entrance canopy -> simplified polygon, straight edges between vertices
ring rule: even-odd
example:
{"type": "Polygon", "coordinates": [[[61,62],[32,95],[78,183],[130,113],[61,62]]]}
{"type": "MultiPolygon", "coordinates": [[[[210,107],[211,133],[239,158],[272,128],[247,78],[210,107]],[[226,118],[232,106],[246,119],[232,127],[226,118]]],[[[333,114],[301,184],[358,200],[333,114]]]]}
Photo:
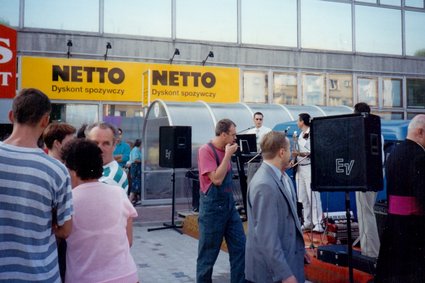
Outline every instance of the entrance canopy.
{"type": "MultiPolygon", "coordinates": [[[[335,115],[352,113],[352,108],[345,106],[330,107],[320,106],[305,106],[270,104],[248,104],[244,103],[222,104],[212,104],[201,101],[191,103],[183,102],[167,102],[160,100],[156,100],[150,106],[145,117],[143,133],[143,149],[144,161],[142,169],[143,174],[142,181],[142,196],[144,200],[151,200],[156,204],[160,198],[169,198],[171,193],[170,169],[159,167],[159,126],[192,126],[192,168],[197,170],[197,154],[199,147],[212,139],[215,135],[215,125],[220,119],[227,118],[235,122],[237,126],[237,132],[242,133],[247,129],[253,126],[253,114],[258,111],[264,114],[264,126],[274,129],[275,124],[296,120],[299,113],[307,112],[313,117],[335,115]]],[[[182,197],[185,178],[188,169],[176,169],[176,195],[182,197]]]]}

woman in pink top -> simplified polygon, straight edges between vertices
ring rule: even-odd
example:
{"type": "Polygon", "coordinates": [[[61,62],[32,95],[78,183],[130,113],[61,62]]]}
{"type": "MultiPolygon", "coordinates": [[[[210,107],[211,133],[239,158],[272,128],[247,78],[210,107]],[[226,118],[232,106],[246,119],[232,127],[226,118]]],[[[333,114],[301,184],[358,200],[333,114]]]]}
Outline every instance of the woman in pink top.
{"type": "Polygon", "coordinates": [[[138,282],[137,269],[134,261],[130,253],[130,247],[132,243],[132,217],[138,216],[136,211],[121,188],[99,182],[98,178],[102,176],[102,153],[99,147],[93,142],[83,139],[75,139],[67,144],[63,150],[62,157],[70,172],[73,190],[73,203],[74,207],[73,226],[71,234],[67,239],[68,247],[66,261],[67,265],[65,281],[69,283],[78,282],[105,282],[134,283],[138,282]]]}

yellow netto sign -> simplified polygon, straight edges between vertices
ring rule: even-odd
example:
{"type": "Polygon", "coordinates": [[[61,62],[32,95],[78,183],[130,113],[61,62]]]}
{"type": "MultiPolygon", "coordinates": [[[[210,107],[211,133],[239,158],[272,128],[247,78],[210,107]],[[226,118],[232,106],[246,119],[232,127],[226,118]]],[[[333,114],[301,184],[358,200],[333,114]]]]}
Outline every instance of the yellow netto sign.
{"type": "Polygon", "coordinates": [[[22,69],[21,76],[22,88],[36,87],[46,93],[51,99],[70,100],[92,100],[115,101],[134,101],[136,102],[141,100],[141,83],[140,83],[142,71],[140,64],[129,62],[117,62],[52,58],[22,57],[22,69]]]}
{"type": "Polygon", "coordinates": [[[154,65],[144,73],[145,81],[149,82],[148,89],[144,94],[148,95],[143,97],[143,104],[146,105],[156,99],[161,99],[167,101],[196,101],[200,100],[211,103],[218,102],[234,103],[239,101],[239,69],[235,68],[206,67],[196,66],[170,65],[154,65]]]}
{"type": "Polygon", "coordinates": [[[126,62],[69,59],[57,58],[22,57],[21,88],[35,87],[43,91],[52,99],[63,100],[85,100],[135,102],[141,102],[145,105],[149,105],[153,100],[158,99],[169,101],[190,102],[200,100],[208,102],[239,102],[239,69],[235,68],[203,67],[197,66],[157,64],[126,62]]]}

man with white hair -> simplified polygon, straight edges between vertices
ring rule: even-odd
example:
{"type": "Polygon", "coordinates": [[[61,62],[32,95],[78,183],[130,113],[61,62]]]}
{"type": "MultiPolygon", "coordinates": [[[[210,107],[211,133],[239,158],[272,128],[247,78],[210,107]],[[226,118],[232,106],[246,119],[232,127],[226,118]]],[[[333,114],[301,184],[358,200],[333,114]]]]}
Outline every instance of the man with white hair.
{"type": "Polygon", "coordinates": [[[114,158],[113,153],[117,142],[119,133],[117,129],[111,124],[104,122],[98,122],[87,127],[85,132],[88,139],[93,141],[99,146],[102,151],[103,165],[103,175],[99,180],[102,182],[113,185],[117,185],[123,188],[127,194],[128,191],[128,181],[127,176],[123,169],[119,166],[118,162],[114,158]]]}
{"type": "Polygon", "coordinates": [[[375,282],[402,282],[407,283],[412,282],[424,282],[425,274],[425,218],[424,214],[425,194],[425,114],[421,114],[414,117],[409,124],[407,137],[405,141],[396,147],[389,156],[386,165],[387,190],[388,202],[388,216],[382,239],[381,247],[379,253],[375,282]]]}

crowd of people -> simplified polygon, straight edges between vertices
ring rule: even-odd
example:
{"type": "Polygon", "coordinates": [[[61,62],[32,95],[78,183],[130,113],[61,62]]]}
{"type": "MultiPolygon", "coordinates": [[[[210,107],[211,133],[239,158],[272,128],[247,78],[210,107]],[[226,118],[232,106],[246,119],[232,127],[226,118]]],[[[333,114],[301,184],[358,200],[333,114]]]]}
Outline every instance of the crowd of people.
{"type": "Polygon", "coordinates": [[[15,97],[9,117],[14,127],[10,136],[0,143],[0,281],[15,282],[139,282],[138,275],[135,263],[130,253],[132,242],[132,219],[137,216],[136,210],[131,202],[127,191],[129,186],[125,167],[135,168],[129,172],[134,178],[135,185],[131,189],[132,199],[136,200],[140,192],[140,145],[140,139],[130,155],[130,147],[121,140],[122,131],[111,124],[102,122],[83,126],[77,131],[75,127],[66,123],[49,123],[51,108],[51,102],[45,94],[36,89],[24,89],[15,97]],[[118,152],[113,154],[117,144],[121,144],[118,152]]]}
{"type": "MultiPolygon", "coordinates": [[[[132,148],[122,140],[123,130],[105,122],[84,125],[79,129],[65,123],[49,123],[51,104],[47,96],[37,89],[24,89],[15,97],[9,117],[14,126],[11,135],[0,143],[0,281],[21,282],[139,282],[137,268],[130,252],[133,236],[132,223],[137,214],[135,207],[140,200],[141,181],[141,140],[137,139],[132,148]],[[40,148],[40,135],[46,150],[40,148]]],[[[301,112],[297,120],[301,131],[292,149],[286,133],[273,131],[262,126],[264,115],[258,111],[254,117],[258,145],[262,158],[248,184],[247,200],[248,228],[246,235],[233,196],[233,182],[231,156],[237,152],[236,125],[231,119],[223,119],[217,122],[213,139],[199,148],[198,159],[200,191],[198,256],[196,262],[196,282],[212,282],[213,269],[224,238],[229,252],[231,282],[305,282],[304,265],[311,262],[304,243],[303,231],[310,229],[319,233],[323,233],[320,196],[311,191],[310,144],[310,115],[301,112]],[[298,165],[295,186],[285,170],[298,165]],[[305,208],[302,217],[297,212],[297,202],[302,202],[305,208]]],[[[409,124],[407,138],[389,155],[385,170],[389,207],[382,245],[377,247],[370,239],[375,237],[370,228],[370,207],[376,199],[376,195],[359,195],[357,205],[363,224],[360,232],[367,236],[361,242],[361,248],[378,258],[376,282],[421,282],[425,276],[425,222],[424,214],[425,192],[425,114],[415,115],[409,124]]],[[[355,106],[355,113],[370,113],[370,107],[361,103],[355,106]]]]}

